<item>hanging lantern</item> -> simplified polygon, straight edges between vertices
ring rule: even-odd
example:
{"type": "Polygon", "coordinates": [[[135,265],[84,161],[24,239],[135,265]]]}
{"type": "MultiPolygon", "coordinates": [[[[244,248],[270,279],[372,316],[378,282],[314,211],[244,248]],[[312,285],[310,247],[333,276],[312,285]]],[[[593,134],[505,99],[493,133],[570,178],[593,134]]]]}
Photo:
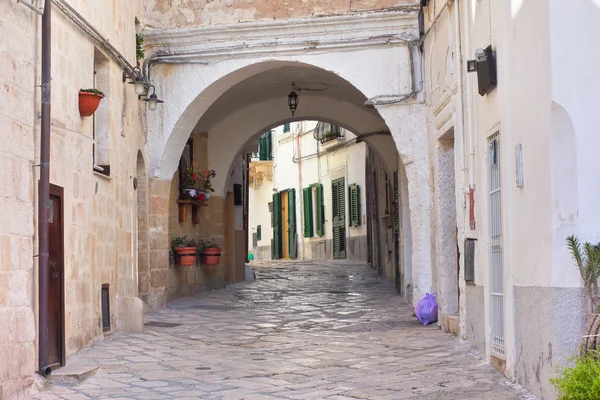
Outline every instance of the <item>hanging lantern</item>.
{"type": "Polygon", "coordinates": [[[293,117],[298,105],[298,96],[293,89],[288,96],[288,104],[293,117]]]}

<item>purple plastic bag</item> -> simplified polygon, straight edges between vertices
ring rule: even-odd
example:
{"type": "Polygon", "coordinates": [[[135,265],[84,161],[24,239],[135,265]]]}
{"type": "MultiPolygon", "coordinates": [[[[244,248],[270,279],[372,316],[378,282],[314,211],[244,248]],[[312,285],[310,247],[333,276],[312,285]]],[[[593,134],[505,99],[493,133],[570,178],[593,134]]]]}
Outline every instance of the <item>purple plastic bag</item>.
{"type": "Polygon", "coordinates": [[[427,293],[423,299],[419,301],[414,310],[415,314],[419,320],[424,326],[437,321],[438,317],[438,306],[435,297],[437,295],[427,293]]]}

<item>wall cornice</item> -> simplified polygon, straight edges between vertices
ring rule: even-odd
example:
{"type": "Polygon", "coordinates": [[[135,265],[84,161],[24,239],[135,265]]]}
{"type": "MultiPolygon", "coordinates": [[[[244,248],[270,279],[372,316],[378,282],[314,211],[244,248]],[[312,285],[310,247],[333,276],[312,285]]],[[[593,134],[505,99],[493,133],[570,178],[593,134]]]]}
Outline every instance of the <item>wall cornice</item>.
{"type": "Polygon", "coordinates": [[[144,31],[145,46],[154,56],[185,55],[195,56],[200,52],[230,50],[233,57],[240,52],[233,50],[254,49],[269,52],[302,50],[306,51],[323,49],[325,47],[365,46],[391,44],[418,40],[417,10],[403,9],[402,11],[386,12],[377,12],[338,16],[303,18],[287,20],[264,21],[189,28],[152,29],[144,31]],[[369,36],[365,36],[365,32],[369,32],[369,36]]]}

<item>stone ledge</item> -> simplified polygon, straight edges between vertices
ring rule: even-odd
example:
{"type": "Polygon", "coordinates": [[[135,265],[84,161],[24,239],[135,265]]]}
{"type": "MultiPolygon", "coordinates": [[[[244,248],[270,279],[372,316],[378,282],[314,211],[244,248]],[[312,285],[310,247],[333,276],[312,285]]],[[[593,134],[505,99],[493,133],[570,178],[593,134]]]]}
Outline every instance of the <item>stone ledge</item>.
{"type": "Polygon", "coordinates": [[[48,381],[55,383],[59,382],[69,384],[74,384],[78,382],[81,382],[90,376],[96,374],[100,367],[93,365],[74,362],[59,369],[52,371],[52,374],[48,377],[48,381]]]}
{"type": "Polygon", "coordinates": [[[459,332],[459,317],[456,313],[452,315],[446,315],[442,316],[442,329],[444,332],[452,334],[457,336],[459,332]]]}

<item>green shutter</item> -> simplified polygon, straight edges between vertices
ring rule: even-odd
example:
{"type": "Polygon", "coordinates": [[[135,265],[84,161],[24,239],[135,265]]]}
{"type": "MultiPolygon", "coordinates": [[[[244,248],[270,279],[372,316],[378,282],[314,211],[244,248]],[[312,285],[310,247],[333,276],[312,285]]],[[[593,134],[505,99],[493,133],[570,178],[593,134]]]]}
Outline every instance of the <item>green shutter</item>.
{"type": "Polygon", "coordinates": [[[332,206],[333,244],[333,256],[335,259],[346,258],[346,235],[345,212],[345,192],[344,188],[345,184],[344,178],[343,178],[332,181],[332,206]]]}
{"type": "Polygon", "coordinates": [[[308,187],[303,189],[303,204],[304,226],[304,237],[309,238],[314,236],[313,221],[312,193],[312,188],[308,187]]]}
{"type": "Polygon", "coordinates": [[[256,229],[257,231],[257,240],[262,240],[261,237],[262,236],[261,231],[261,225],[258,225],[256,229]]]}
{"type": "Polygon", "coordinates": [[[273,230],[272,253],[272,259],[280,259],[282,256],[282,243],[281,220],[281,197],[280,193],[273,193],[273,206],[272,210],[273,214],[273,230]]]}
{"type": "Polygon", "coordinates": [[[266,135],[266,160],[272,160],[272,131],[268,131],[266,135]]]}
{"type": "Polygon", "coordinates": [[[324,209],[323,192],[323,188],[322,184],[317,184],[313,185],[310,185],[316,187],[316,201],[317,225],[316,230],[317,236],[321,237],[324,236],[324,209]]]}
{"type": "Polygon", "coordinates": [[[290,132],[291,128],[291,124],[290,123],[286,123],[285,125],[284,123],[283,129],[283,133],[285,133],[290,132]]]}
{"type": "Polygon", "coordinates": [[[293,259],[297,258],[297,248],[296,241],[297,243],[296,232],[296,221],[295,198],[295,189],[288,189],[288,233],[289,253],[289,257],[293,259]]]}
{"type": "Polygon", "coordinates": [[[355,184],[348,186],[349,201],[350,219],[350,226],[355,227],[359,226],[361,222],[360,197],[360,187],[355,184]]]}
{"type": "Polygon", "coordinates": [[[267,153],[266,138],[263,136],[260,137],[259,146],[259,158],[261,161],[265,161],[267,158],[267,153]]]}

